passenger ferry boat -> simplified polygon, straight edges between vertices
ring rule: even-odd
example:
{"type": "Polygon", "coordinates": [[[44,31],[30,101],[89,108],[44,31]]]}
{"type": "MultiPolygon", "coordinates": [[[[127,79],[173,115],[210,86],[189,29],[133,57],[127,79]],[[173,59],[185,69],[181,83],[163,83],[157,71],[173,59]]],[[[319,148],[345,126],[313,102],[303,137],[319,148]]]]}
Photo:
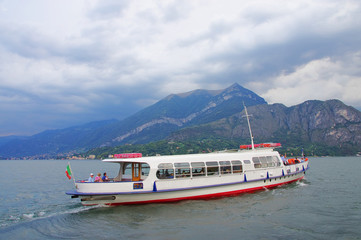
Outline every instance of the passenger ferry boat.
{"type": "Polygon", "coordinates": [[[75,181],[76,190],[65,192],[73,198],[80,198],[83,205],[115,205],[173,202],[183,200],[205,199],[237,195],[237,194],[271,188],[303,179],[309,163],[307,158],[284,160],[274,148],[281,145],[272,143],[254,145],[250,127],[252,145],[242,145],[237,152],[220,152],[214,153],[144,157],[139,153],[115,154],[114,158],[101,160],[105,162],[119,164],[119,174],[109,182],[97,182],[75,181]]]}

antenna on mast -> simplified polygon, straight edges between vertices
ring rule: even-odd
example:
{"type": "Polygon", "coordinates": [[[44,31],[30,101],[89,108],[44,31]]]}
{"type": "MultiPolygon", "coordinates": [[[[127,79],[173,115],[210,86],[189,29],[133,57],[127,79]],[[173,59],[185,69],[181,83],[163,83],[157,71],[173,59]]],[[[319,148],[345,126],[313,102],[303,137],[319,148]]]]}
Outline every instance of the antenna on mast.
{"type": "Polygon", "coordinates": [[[247,119],[249,130],[250,135],[251,139],[251,142],[252,150],[256,149],[254,147],[254,142],[251,128],[249,118],[250,115],[248,115],[247,109],[243,101],[243,104],[245,112],[247,119]]]}

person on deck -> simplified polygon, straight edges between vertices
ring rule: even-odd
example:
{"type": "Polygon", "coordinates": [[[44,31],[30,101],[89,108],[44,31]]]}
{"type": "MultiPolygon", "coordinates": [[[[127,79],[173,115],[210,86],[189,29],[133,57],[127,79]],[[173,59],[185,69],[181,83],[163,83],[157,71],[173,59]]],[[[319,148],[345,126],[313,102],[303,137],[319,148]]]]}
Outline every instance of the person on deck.
{"type": "Polygon", "coordinates": [[[284,165],[288,165],[287,158],[286,160],[285,156],[281,155],[281,160],[283,161],[284,165]]]}
{"type": "Polygon", "coordinates": [[[95,174],[91,173],[89,179],[88,177],[88,182],[94,182],[94,175],[95,174]]]}
{"type": "Polygon", "coordinates": [[[109,180],[109,179],[106,172],[105,171],[102,178],[103,182],[108,182],[109,180]]]}
{"type": "Polygon", "coordinates": [[[98,173],[96,177],[95,178],[94,182],[103,182],[102,178],[101,177],[101,173],[98,173]]]}

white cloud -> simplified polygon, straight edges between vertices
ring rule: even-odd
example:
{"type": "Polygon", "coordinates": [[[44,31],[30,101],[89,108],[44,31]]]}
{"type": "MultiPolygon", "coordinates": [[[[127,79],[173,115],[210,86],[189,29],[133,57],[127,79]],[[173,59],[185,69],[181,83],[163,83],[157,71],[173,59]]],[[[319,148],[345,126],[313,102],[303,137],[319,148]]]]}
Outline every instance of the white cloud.
{"type": "MultiPolygon", "coordinates": [[[[283,103],[287,105],[295,105],[310,99],[326,100],[333,99],[341,99],[346,103],[357,107],[361,107],[361,95],[358,93],[361,88],[361,52],[347,54],[341,58],[325,58],[312,61],[302,66],[297,67],[292,73],[283,73],[267,82],[268,89],[262,95],[269,103],[283,103]]],[[[261,85],[259,81],[256,85],[261,85]]]]}

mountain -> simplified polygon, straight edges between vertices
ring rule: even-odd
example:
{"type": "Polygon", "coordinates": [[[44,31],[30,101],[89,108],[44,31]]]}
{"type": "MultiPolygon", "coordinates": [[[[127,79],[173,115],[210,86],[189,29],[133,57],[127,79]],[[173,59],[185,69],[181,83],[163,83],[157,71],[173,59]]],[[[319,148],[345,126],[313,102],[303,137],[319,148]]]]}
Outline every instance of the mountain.
{"type": "Polygon", "coordinates": [[[200,124],[204,124],[222,119],[242,110],[243,101],[247,106],[262,105],[268,104],[265,100],[253,92],[237,84],[234,84],[226,89],[213,91],[205,90],[197,90],[180,94],[174,94],[170,95],[156,103],[121,121],[115,120],[110,120],[90,123],[85,125],[55,130],[49,130],[32,136],[25,139],[16,139],[0,145],[0,156],[7,158],[12,157],[28,157],[32,156],[43,157],[55,156],[59,154],[71,153],[85,151],[92,148],[102,146],[113,146],[123,144],[133,144],[146,143],[163,139],[167,137],[173,132],[183,128],[200,124]]]}
{"type": "Polygon", "coordinates": [[[214,91],[204,90],[197,90],[186,93],[170,95],[151,106],[120,122],[115,124],[109,128],[109,141],[104,143],[103,146],[108,146],[124,144],[140,144],[163,139],[170,135],[173,132],[179,129],[190,126],[216,121],[242,110],[243,106],[243,102],[248,106],[267,104],[265,100],[249,90],[244,88],[237,84],[231,86],[223,90],[214,91]]]}
{"type": "MultiPolygon", "coordinates": [[[[251,120],[252,131],[255,138],[259,142],[266,142],[270,141],[281,142],[287,146],[301,146],[314,145],[334,147],[347,154],[359,152],[361,149],[361,112],[352,107],[347,106],[338,100],[319,101],[313,100],[291,107],[287,107],[281,104],[263,105],[248,107],[248,113],[252,115],[251,120]]],[[[183,129],[172,134],[168,139],[175,141],[194,139],[206,139],[215,136],[228,139],[237,138],[244,139],[249,138],[249,132],[247,126],[246,118],[240,118],[240,114],[233,115],[211,123],[201,125],[183,129]]]]}
{"type": "Polygon", "coordinates": [[[161,140],[174,141],[192,141],[206,139],[236,140],[234,142],[249,143],[249,135],[247,123],[243,111],[243,103],[247,106],[251,119],[252,131],[257,142],[281,142],[285,147],[304,146],[312,150],[315,146],[327,149],[338,149],[337,154],[353,155],[361,151],[361,112],[337,100],[319,101],[315,100],[302,103],[291,107],[287,107],[281,104],[269,104],[255,93],[236,84],[225,89],[216,91],[198,90],[180,94],[173,94],[123,120],[109,120],[90,123],[65,129],[49,130],[26,138],[6,138],[0,139],[0,157],[6,158],[15,157],[25,157],[48,158],[53,156],[84,152],[90,149],[109,146],[109,147],[130,144],[143,144],[161,140]]]}
{"type": "Polygon", "coordinates": [[[0,137],[0,146],[12,141],[17,140],[23,140],[28,138],[28,136],[21,136],[12,135],[8,136],[0,137]]]}
{"type": "Polygon", "coordinates": [[[29,137],[17,138],[8,141],[0,145],[0,157],[6,158],[15,157],[30,157],[35,156],[40,158],[42,157],[46,158],[50,156],[55,156],[60,153],[65,153],[79,151],[84,151],[97,146],[96,142],[103,137],[99,133],[106,126],[118,120],[107,120],[105,121],[100,121],[88,123],[80,126],[76,126],[64,129],[48,130],[29,137]]]}

